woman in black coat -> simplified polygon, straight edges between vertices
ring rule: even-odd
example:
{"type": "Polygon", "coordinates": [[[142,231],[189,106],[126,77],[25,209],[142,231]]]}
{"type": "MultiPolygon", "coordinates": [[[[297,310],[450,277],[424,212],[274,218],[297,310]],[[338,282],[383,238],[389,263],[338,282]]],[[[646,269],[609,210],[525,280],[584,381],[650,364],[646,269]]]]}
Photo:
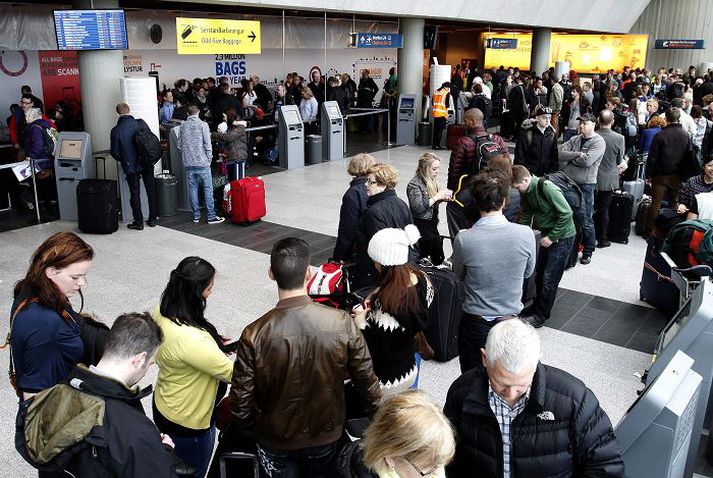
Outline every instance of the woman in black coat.
{"type": "Polygon", "coordinates": [[[343,194],[337,238],[332,258],[336,260],[348,262],[352,261],[354,257],[359,220],[366,209],[368,196],[366,184],[368,171],[374,164],[374,159],[370,154],[363,153],[355,156],[349,162],[347,172],[353,177],[348,190],[343,194]]]}
{"type": "MultiPolygon", "coordinates": [[[[367,252],[369,242],[376,232],[385,228],[396,228],[403,229],[408,224],[413,224],[412,216],[408,205],[396,195],[395,188],[398,181],[398,172],[393,166],[382,163],[376,163],[368,172],[366,183],[368,199],[367,208],[360,219],[357,234],[355,287],[359,288],[378,285],[379,276],[367,252]]],[[[409,255],[410,262],[417,260],[417,253],[412,249],[409,255]]]]}

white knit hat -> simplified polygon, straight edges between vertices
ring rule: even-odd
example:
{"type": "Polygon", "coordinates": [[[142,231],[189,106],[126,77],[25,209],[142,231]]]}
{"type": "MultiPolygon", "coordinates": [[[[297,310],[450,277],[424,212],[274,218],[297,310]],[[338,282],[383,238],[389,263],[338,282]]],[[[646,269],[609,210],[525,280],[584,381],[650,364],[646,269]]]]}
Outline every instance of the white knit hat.
{"type": "Polygon", "coordinates": [[[375,234],[370,241],[368,247],[368,255],[373,261],[385,266],[389,266],[402,265],[408,263],[409,251],[409,246],[415,245],[421,236],[416,226],[409,224],[404,229],[392,228],[382,229],[375,234]]]}

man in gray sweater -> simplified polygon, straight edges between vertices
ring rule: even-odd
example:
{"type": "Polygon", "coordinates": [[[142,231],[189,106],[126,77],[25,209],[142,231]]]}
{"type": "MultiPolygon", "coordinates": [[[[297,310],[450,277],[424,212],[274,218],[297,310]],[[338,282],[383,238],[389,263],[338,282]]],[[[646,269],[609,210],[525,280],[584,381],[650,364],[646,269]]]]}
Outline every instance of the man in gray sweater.
{"type": "Polygon", "coordinates": [[[202,187],[207,213],[207,224],[217,224],[223,222],[224,218],[216,215],[214,204],[212,185],[211,165],[212,159],[212,148],[210,132],[207,124],[199,118],[199,109],[197,105],[192,104],[188,106],[189,117],[180,127],[180,133],[178,147],[181,151],[188,186],[194,224],[199,223],[201,216],[201,211],[198,196],[198,187],[202,187]]]}
{"type": "Polygon", "coordinates": [[[606,144],[603,138],[594,131],[596,119],[591,113],[586,113],[579,117],[579,134],[573,137],[559,147],[559,161],[560,169],[571,179],[578,184],[582,194],[582,205],[574,213],[574,217],[577,228],[582,230],[582,237],[584,248],[580,263],[589,264],[596,245],[596,238],[593,220],[594,202],[594,193],[596,188],[598,169],[605,152],[606,144]]]}
{"type": "Polygon", "coordinates": [[[604,109],[599,115],[599,127],[598,134],[604,139],[606,147],[604,155],[598,170],[595,203],[595,208],[598,212],[595,228],[597,240],[597,248],[605,248],[611,245],[607,235],[609,220],[609,209],[613,193],[620,185],[619,176],[627,167],[628,163],[625,157],[625,140],[624,136],[610,129],[614,123],[614,115],[612,111],[604,109]]]}
{"type": "Polygon", "coordinates": [[[536,242],[534,233],[529,227],[508,222],[502,212],[510,187],[510,180],[500,172],[479,173],[472,185],[472,196],[480,210],[481,218],[469,229],[461,230],[455,238],[453,246],[453,270],[465,285],[464,315],[459,328],[459,359],[462,372],[478,367],[482,367],[481,350],[485,345],[488,333],[497,322],[517,317],[523,307],[521,299],[524,279],[534,274],[536,260],[536,242]]]}

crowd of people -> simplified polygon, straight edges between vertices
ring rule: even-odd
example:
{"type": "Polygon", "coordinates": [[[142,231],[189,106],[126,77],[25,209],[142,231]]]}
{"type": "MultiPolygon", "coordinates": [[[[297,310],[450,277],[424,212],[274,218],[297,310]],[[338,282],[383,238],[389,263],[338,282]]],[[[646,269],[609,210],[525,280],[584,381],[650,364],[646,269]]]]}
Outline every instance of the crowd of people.
{"type": "MultiPolygon", "coordinates": [[[[238,339],[223,336],[204,314],[216,280],[216,268],[201,257],[186,257],[175,267],[153,313],[124,314],[107,327],[71,307],[70,298],[80,295],[95,256],[92,247],[73,233],[63,232],[48,238],[34,253],[26,276],[16,284],[11,316],[12,377],[20,400],[19,423],[26,423],[24,458],[40,468],[40,476],[55,476],[57,463],[78,476],[217,476],[219,456],[212,456],[220,427],[220,451],[235,451],[227,442],[258,457],[261,477],[328,477],[507,476],[624,476],[624,465],[611,422],[590,390],[577,378],[540,362],[542,348],[537,330],[549,319],[563,273],[574,258],[588,265],[596,248],[608,247],[606,211],[612,194],[634,162],[642,162],[653,191],[652,217],[665,195],[680,215],[713,215],[713,157],[710,153],[710,124],[696,102],[710,103],[713,78],[707,73],[700,81],[674,71],[649,77],[645,71],[624,72],[620,86],[613,72],[590,88],[566,87],[573,74],[556,82],[550,73],[532,81],[537,102],[531,106],[524,87],[525,75],[513,70],[511,79],[497,71],[471,78],[478,96],[520,88],[523,117],[516,117],[514,162],[502,137],[486,130],[487,113],[475,106],[464,113],[465,132],[450,153],[446,189],[438,185],[442,159],[433,151],[420,155],[406,189],[406,201],[396,195],[400,171],[363,153],[351,158],[346,171],[353,179],[343,197],[334,259],[355,264],[351,280],[364,299],[350,311],[332,308],[313,302],[305,289],[313,274],[308,243],[298,238],[280,239],[271,248],[269,278],[277,284],[277,305],[244,329],[238,339]],[[443,411],[418,389],[420,361],[433,353],[424,335],[437,292],[424,267],[450,267],[466,289],[458,340],[461,376],[451,385],[443,411]],[[440,204],[444,203],[454,254],[446,260],[438,228],[440,204]],[[63,449],[41,447],[70,427],[79,430],[63,449]],[[135,386],[155,361],[160,367],[155,389],[135,386]],[[349,440],[344,428],[368,418],[360,441],[349,440]],[[153,423],[146,417],[139,399],[152,395],[153,423]],[[76,405],[57,421],[49,420],[64,402],[76,405]],[[525,302],[523,291],[532,279],[536,285],[533,299],[525,302]],[[627,98],[645,105],[627,116],[627,98]],[[682,125],[690,105],[692,127],[682,125]]],[[[202,181],[210,224],[219,220],[209,205],[211,128],[202,107],[202,81],[186,104],[180,148],[189,153],[194,221],[200,220],[197,195],[202,181]]],[[[251,104],[232,104],[225,116],[236,122],[261,108],[259,81],[243,89],[251,104]]],[[[310,102],[321,97],[292,75],[278,94],[310,102]]],[[[174,117],[190,85],[176,82],[174,117]]],[[[457,71],[444,94],[470,82],[457,71]]],[[[124,103],[118,105],[119,129],[130,112],[124,103]]],[[[122,144],[121,133],[112,133],[113,143],[122,144]]]]}

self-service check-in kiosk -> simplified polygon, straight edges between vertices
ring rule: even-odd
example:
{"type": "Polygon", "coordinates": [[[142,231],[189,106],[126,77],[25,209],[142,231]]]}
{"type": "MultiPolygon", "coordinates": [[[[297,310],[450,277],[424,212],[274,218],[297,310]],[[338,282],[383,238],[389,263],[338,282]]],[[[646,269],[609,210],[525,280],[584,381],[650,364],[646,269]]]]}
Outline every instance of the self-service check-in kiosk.
{"type": "Polygon", "coordinates": [[[343,159],[344,139],[344,122],[337,101],[327,101],[322,104],[321,119],[321,129],[323,162],[343,159]]]}
{"type": "Polygon", "coordinates": [[[399,144],[415,144],[416,113],[416,95],[410,94],[404,94],[399,96],[399,99],[397,111],[397,127],[396,142],[399,144]]]}
{"type": "Polygon", "coordinates": [[[77,208],[76,188],[80,180],[96,178],[96,166],[92,155],[90,135],[85,132],[61,132],[58,136],[55,154],[55,174],[60,216],[60,220],[76,221],[78,217],[77,208]]]}
{"type": "Polygon", "coordinates": [[[278,132],[279,144],[278,150],[279,154],[279,163],[280,167],[287,169],[301,168],[305,166],[304,135],[304,126],[297,105],[286,105],[281,107],[279,118],[279,128],[278,132]]]}
{"type": "Polygon", "coordinates": [[[685,474],[686,461],[694,436],[697,432],[694,428],[694,419],[698,404],[702,400],[701,391],[702,377],[694,371],[694,360],[683,352],[677,351],[658,377],[650,382],[626,413],[616,428],[615,433],[620,446],[628,478],[682,478],[692,476],[685,474]]]}
{"type": "Polygon", "coordinates": [[[711,398],[711,383],[713,379],[713,284],[710,278],[704,277],[689,299],[669,322],[660,334],[653,354],[654,360],[652,365],[646,373],[644,380],[647,386],[661,376],[678,351],[682,351],[694,360],[693,370],[702,376],[702,381],[699,401],[693,424],[694,432],[688,452],[685,476],[692,477],[703,430],[709,426],[712,409],[711,398]]]}

